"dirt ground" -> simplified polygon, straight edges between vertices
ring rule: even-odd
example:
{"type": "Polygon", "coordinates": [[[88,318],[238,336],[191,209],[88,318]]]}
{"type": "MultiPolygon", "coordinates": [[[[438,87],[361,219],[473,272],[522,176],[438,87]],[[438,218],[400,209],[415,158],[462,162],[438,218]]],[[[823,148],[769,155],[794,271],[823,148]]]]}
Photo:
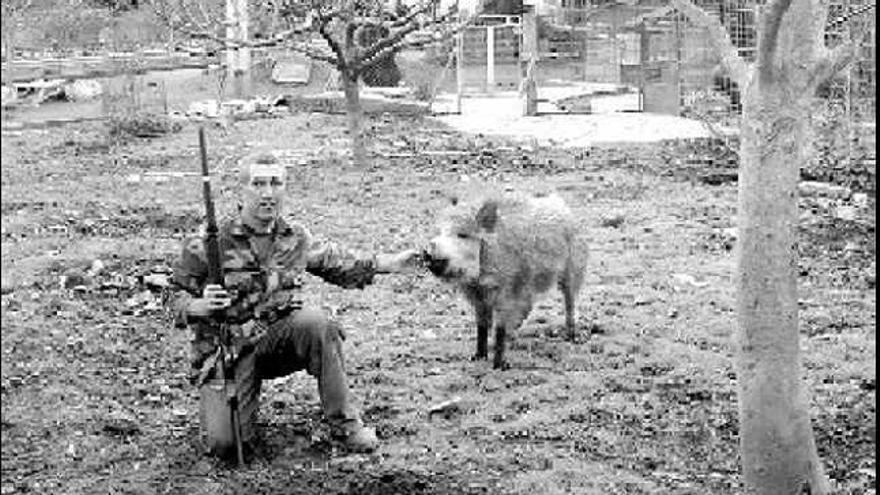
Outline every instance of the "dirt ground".
{"type": "MultiPolygon", "coordinates": [[[[732,362],[735,183],[707,184],[701,162],[688,159],[689,145],[665,142],[574,149],[520,148],[500,138],[466,136],[427,119],[386,116],[371,119],[372,167],[354,170],[334,150],[344,149],[344,115],[301,114],[284,118],[240,122],[228,130],[209,128],[209,156],[226,209],[231,207],[237,157],[256,148],[276,149],[290,164],[290,211],[315,233],[357,249],[390,251],[422,245],[431,237],[433,220],[451,194],[498,186],[559,191],[581,218],[593,245],[586,287],[578,301],[580,339],[574,344],[562,339],[562,301],[557,293],[541,304],[511,342],[508,371],[494,371],[488,362],[470,360],[476,343],[471,314],[461,296],[426,273],[382,276],[364,290],[343,290],[309,278],[306,299],[334,314],[344,327],[346,359],[354,393],[383,444],[374,455],[349,455],[328,440],[313,379],[302,373],[266,384],[258,427],[260,439],[246,466],[235,468],[204,455],[198,429],[197,393],[186,381],[188,334],[172,328],[162,306],[162,292],[149,286],[150,275],[170,266],[182,236],[197,229],[201,210],[198,170],[196,128],[189,124],[178,134],[111,147],[98,122],[3,134],[2,159],[2,493],[93,493],[498,494],[738,494],[736,376],[732,362]],[[457,400],[441,414],[428,414],[432,405],[457,400]]],[[[804,197],[801,222],[801,345],[819,452],[840,493],[875,493],[875,216],[871,195],[804,197]]]]}

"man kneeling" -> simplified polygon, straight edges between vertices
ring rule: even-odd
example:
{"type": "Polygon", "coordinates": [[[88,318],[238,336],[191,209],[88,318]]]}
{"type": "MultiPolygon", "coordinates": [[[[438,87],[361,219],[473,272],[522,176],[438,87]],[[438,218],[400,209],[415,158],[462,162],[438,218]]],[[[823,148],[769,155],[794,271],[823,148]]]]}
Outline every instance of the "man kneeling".
{"type": "Polygon", "coordinates": [[[173,285],[178,289],[173,304],[176,327],[193,329],[193,378],[202,386],[209,381],[219,355],[220,335],[211,317],[221,311],[224,322],[241,345],[242,354],[251,357],[252,368],[241,374],[254,377],[250,386],[259,393],[260,381],[281,377],[303,369],[317,378],[321,405],[334,434],[352,451],[373,451],[378,443],[374,430],[364,426],[351,400],[344,367],[341,328],[320,310],[303,307],[301,294],[303,271],[345,288],[361,288],[372,283],[375,274],[398,272],[410,266],[419,255],[413,249],[394,254],[361,255],[345,249],[334,243],[316,241],[305,227],[282,217],[286,170],[270,157],[255,157],[242,166],[242,194],[238,214],[219,223],[218,240],[223,278],[223,285],[207,284],[208,268],[204,238],[186,240],[181,254],[174,266],[173,285]]]}

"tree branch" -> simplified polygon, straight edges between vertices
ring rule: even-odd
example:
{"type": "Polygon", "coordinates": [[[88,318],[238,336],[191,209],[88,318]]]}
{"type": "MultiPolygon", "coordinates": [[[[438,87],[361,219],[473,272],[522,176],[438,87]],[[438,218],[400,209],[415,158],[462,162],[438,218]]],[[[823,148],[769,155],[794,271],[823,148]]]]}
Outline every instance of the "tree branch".
{"type": "MultiPolygon", "coordinates": [[[[341,70],[345,68],[348,62],[346,59],[344,51],[340,45],[327,30],[327,26],[329,22],[329,17],[325,16],[325,14],[321,13],[320,8],[314,8],[313,11],[318,20],[318,32],[327,43],[330,48],[336,56],[336,60],[333,65],[341,70]]],[[[332,15],[336,15],[336,13],[331,13],[332,15]]]]}
{"type": "MultiPolygon", "coordinates": [[[[404,30],[397,31],[394,36],[381,40],[368,49],[358,62],[361,69],[368,67],[389,55],[405,48],[418,47],[445,40],[459,33],[469,26],[485,10],[482,1],[477,9],[469,16],[454,27],[429,40],[405,42],[405,37],[419,28],[413,23],[404,30]]],[[[442,17],[433,21],[428,25],[444,25],[456,12],[450,11],[442,17]]]]}
{"type": "Polygon", "coordinates": [[[390,29],[394,29],[402,27],[414,21],[418,15],[426,12],[436,4],[438,3],[437,0],[432,0],[429,2],[425,3],[420,7],[413,8],[413,9],[409,14],[402,18],[391,22],[389,26],[390,29]]]}
{"type": "Polygon", "coordinates": [[[349,62],[351,66],[357,65],[357,61],[361,52],[358,41],[358,37],[360,32],[364,26],[365,22],[369,22],[362,19],[359,22],[347,17],[344,31],[345,47],[347,55],[347,62],[349,62]]]}
{"type": "MultiPolygon", "coordinates": [[[[855,37],[850,35],[850,40],[842,43],[832,49],[826,48],[825,32],[827,28],[823,22],[823,28],[818,30],[816,42],[818,47],[818,54],[815,62],[810,69],[807,83],[809,88],[815,88],[827,81],[845,68],[856,58],[858,45],[855,37]]],[[[871,3],[851,9],[843,16],[843,23],[851,22],[853,17],[861,15],[875,8],[875,4],[871,3]]],[[[828,19],[829,13],[829,2],[826,0],[821,3],[822,20],[828,19]]]]}
{"type": "Polygon", "coordinates": [[[823,49],[823,52],[810,69],[810,73],[808,81],[808,87],[815,88],[823,83],[848,66],[854,60],[856,53],[856,47],[852,42],[848,42],[831,49],[823,49]]]}
{"type": "Polygon", "coordinates": [[[181,26],[181,24],[185,25],[185,22],[181,23],[177,22],[174,18],[170,8],[166,2],[150,2],[149,4],[152,8],[155,15],[168,27],[174,32],[183,32],[185,31],[181,26]]]}
{"type": "Polygon", "coordinates": [[[218,43],[223,44],[228,48],[248,47],[255,48],[269,46],[276,46],[279,42],[282,43],[291,50],[305,55],[311,59],[329,63],[337,67],[339,66],[339,60],[330,54],[324,53],[315,48],[309,46],[297,45],[293,40],[288,38],[296,31],[290,30],[284,32],[276,33],[271,40],[260,41],[256,42],[237,40],[232,40],[217,36],[209,32],[196,31],[172,25],[163,13],[162,17],[169,25],[172,29],[188,36],[205,38],[218,43]]]}
{"type": "Polygon", "coordinates": [[[400,50],[411,48],[419,48],[424,46],[442,41],[449,38],[446,34],[441,36],[430,39],[410,41],[404,41],[397,46],[393,47],[386,51],[381,52],[373,59],[371,61],[380,59],[386,56],[395,49],[400,50]]]}
{"type": "Polygon", "coordinates": [[[709,42],[720,57],[723,65],[728,72],[730,78],[742,87],[746,85],[750,71],[749,65],[740,57],[736,48],[733,44],[727,31],[717,18],[711,16],[697,6],[690,0],[672,0],[672,5],[683,13],[692,21],[706,28],[709,32],[709,42]]]}
{"type": "Polygon", "coordinates": [[[184,23],[190,23],[195,25],[195,26],[203,31],[211,31],[211,19],[207,16],[202,6],[201,2],[196,2],[204,17],[203,21],[200,22],[190,11],[188,2],[181,2],[181,8],[184,14],[184,23]]]}
{"type": "Polygon", "coordinates": [[[311,47],[305,46],[299,46],[291,43],[286,46],[293,51],[304,54],[311,59],[326,62],[331,64],[335,67],[338,67],[339,61],[336,57],[323,53],[322,53],[311,47]]]}
{"type": "Polygon", "coordinates": [[[418,26],[415,24],[411,24],[399,30],[387,38],[380,40],[364,51],[361,57],[356,61],[356,65],[360,68],[364,68],[368,66],[375,60],[379,60],[389,53],[400,48],[394,45],[399,44],[407,35],[417,30],[418,26]]]}
{"type": "MultiPolygon", "coordinates": [[[[221,44],[226,44],[226,40],[218,38],[214,33],[216,29],[216,25],[205,24],[197,19],[191,14],[186,6],[180,6],[182,13],[176,11],[174,7],[169,5],[170,1],[166,0],[165,1],[149,2],[154,14],[168,27],[173,31],[192,37],[199,37],[211,39],[217,41],[221,44]],[[186,26],[195,26],[199,30],[194,30],[186,26]]],[[[211,18],[207,21],[213,21],[211,18]]]]}
{"type": "MultiPolygon", "coordinates": [[[[764,13],[764,24],[761,30],[758,40],[758,74],[761,79],[765,81],[773,77],[773,57],[776,51],[776,45],[779,40],[779,28],[782,24],[782,20],[791,5],[791,0],[773,0],[764,13]]],[[[824,21],[821,26],[825,26],[824,21]]]]}
{"type": "Polygon", "coordinates": [[[206,11],[202,2],[198,1],[194,3],[196,3],[199,9],[199,11],[204,19],[209,22],[213,22],[214,20],[206,11]]]}

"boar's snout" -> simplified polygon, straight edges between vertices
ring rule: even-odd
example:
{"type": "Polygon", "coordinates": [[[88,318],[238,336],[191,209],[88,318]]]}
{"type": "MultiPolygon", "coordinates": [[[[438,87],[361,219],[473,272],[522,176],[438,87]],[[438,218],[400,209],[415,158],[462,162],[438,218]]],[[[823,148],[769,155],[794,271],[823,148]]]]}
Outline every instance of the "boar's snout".
{"type": "Polygon", "coordinates": [[[426,259],[427,268],[436,276],[445,276],[449,265],[449,260],[447,259],[431,258],[426,259]]]}
{"type": "Polygon", "coordinates": [[[423,255],[424,263],[430,272],[437,276],[443,276],[446,272],[450,261],[449,258],[440,254],[436,240],[432,240],[426,250],[424,250],[423,255]]]}

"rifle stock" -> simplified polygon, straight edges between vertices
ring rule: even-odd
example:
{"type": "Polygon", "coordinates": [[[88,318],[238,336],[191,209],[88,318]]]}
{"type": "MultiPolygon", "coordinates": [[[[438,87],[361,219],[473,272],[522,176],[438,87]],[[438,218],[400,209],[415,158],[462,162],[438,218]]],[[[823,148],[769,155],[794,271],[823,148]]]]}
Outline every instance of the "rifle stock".
{"type": "MultiPolygon", "coordinates": [[[[235,378],[236,357],[233,352],[231,337],[223,314],[218,314],[213,316],[213,324],[218,327],[220,340],[220,355],[217,368],[218,374],[217,378],[224,381],[224,393],[230,410],[233,441],[236,449],[238,463],[243,465],[244,461],[239,412],[238,395],[235,378]]],[[[206,218],[206,234],[204,239],[208,268],[207,283],[223,285],[223,277],[218,238],[218,229],[210,181],[210,173],[208,165],[204,126],[198,129],[202,174],[203,190],[206,218]]]]}

